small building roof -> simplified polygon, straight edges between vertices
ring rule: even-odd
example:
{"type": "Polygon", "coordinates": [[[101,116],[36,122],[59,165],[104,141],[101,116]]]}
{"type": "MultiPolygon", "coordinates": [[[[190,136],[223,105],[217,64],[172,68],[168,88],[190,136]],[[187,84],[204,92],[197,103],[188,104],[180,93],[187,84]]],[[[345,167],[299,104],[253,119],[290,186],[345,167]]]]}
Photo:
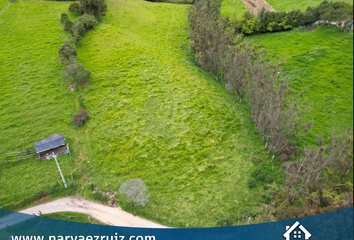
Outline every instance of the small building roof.
{"type": "Polygon", "coordinates": [[[37,142],[35,144],[34,142],[34,146],[37,154],[38,153],[45,151],[61,146],[65,145],[64,139],[61,133],[57,135],[37,142]]]}

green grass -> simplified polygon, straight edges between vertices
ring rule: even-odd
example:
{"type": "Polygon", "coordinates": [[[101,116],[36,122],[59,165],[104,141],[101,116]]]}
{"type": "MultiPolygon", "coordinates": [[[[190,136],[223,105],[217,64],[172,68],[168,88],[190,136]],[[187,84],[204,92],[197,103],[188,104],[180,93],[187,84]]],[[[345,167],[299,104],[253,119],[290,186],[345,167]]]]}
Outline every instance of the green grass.
{"type": "Polygon", "coordinates": [[[194,64],[188,52],[186,10],[186,6],[131,0],[129,1],[108,1],[109,8],[104,22],[86,35],[78,49],[78,58],[92,73],[90,84],[91,90],[87,87],[83,89],[91,119],[90,123],[94,152],[94,170],[96,175],[110,183],[112,188],[118,190],[121,183],[131,178],[140,177],[146,182],[150,190],[151,198],[178,207],[172,208],[161,205],[150,211],[159,211],[160,216],[177,217],[186,221],[195,221],[199,218],[208,224],[218,218],[199,215],[179,208],[185,208],[217,215],[234,215],[245,205],[255,208],[264,190],[260,185],[255,189],[248,189],[247,180],[254,166],[250,159],[251,155],[258,154],[264,159],[263,145],[250,118],[250,114],[246,106],[241,104],[207,73],[194,64]],[[249,147],[245,151],[243,145],[249,147]]]}
{"type": "Polygon", "coordinates": [[[244,12],[248,11],[242,0],[224,0],[222,1],[221,10],[221,14],[225,15],[232,16],[236,13],[236,16],[240,16],[243,15],[244,12]]]}
{"type": "Polygon", "coordinates": [[[271,53],[276,52],[278,58],[285,58],[285,65],[283,69],[292,79],[291,84],[291,88],[298,92],[307,87],[308,91],[304,96],[306,100],[310,103],[311,110],[307,115],[307,120],[314,119],[314,127],[305,139],[309,142],[314,143],[316,135],[320,135],[327,136],[334,126],[339,126],[340,130],[353,127],[353,35],[341,32],[334,28],[325,28],[321,27],[311,32],[298,30],[278,33],[265,34],[248,37],[248,39],[252,39],[261,43],[267,51],[271,53]]]}
{"type": "MultiPolygon", "coordinates": [[[[300,10],[304,11],[310,6],[316,6],[320,4],[323,0],[286,0],[288,1],[280,0],[269,0],[267,1],[275,10],[280,11],[288,11],[302,9],[300,10]]],[[[348,3],[353,4],[353,0],[333,0],[336,1],[343,1],[348,3]]]]}
{"type": "MultiPolygon", "coordinates": [[[[66,12],[70,2],[25,1],[10,5],[0,17],[2,41],[0,48],[0,106],[0,157],[6,152],[17,151],[60,131],[69,143],[74,166],[70,166],[68,156],[64,156],[59,162],[67,180],[73,171],[77,180],[81,175],[79,165],[100,189],[108,191],[107,185],[114,191],[118,191],[122,182],[139,176],[146,183],[151,195],[146,214],[144,210],[133,210],[141,215],[168,225],[170,216],[174,219],[173,226],[182,226],[183,221],[193,226],[198,221],[200,227],[213,225],[222,216],[235,216],[243,208],[247,206],[254,210],[263,201],[262,194],[267,194],[260,181],[256,188],[248,189],[247,181],[255,165],[251,160],[251,155],[259,155],[271,169],[270,164],[255,125],[251,121],[250,113],[245,104],[241,104],[206,72],[197,67],[188,52],[186,5],[147,2],[140,0],[108,1],[108,12],[100,25],[87,33],[77,49],[79,61],[92,72],[89,86],[81,88],[90,117],[89,126],[74,129],[71,118],[79,108],[77,97],[80,91],[71,92],[60,76],[61,66],[58,62],[58,51],[66,36],[59,24],[60,14],[66,12]],[[93,151],[91,156],[89,132],[92,140],[93,151]]],[[[46,178],[51,184],[61,177],[53,160],[41,162],[35,160],[12,165],[2,162],[0,166],[0,192],[6,196],[4,205],[19,202],[23,197],[28,199],[34,194],[29,191],[30,187],[46,184],[46,178]],[[25,195],[21,190],[21,186],[25,188],[25,195]],[[16,194],[12,198],[12,188],[16,194]]],[[[80,180],[77,194],[87,198],[93,198],[92,192],[84,181],[80,180]]],[[[284,177],[277,174],[280,164],[276,162],[272,177],[279,185],[284,177]]]]}
{"type": "MultiPolygon", "coordinates": [[[[27,147],[33,147],[33,143],[48,137],[52,134],[62,132],[70,146],[74,164],[78,159],[80,148],[84,148],[86,140],[83,129],[73,129],[71,117],[79,108],[76,98],[78,94],[67,90],[67,84],[64,84],[60,75],[61,67],[58,63],[58,50],[65,37],[59,22],[61,12],[67,11],[67,6],[71,3],[47,2],[13,2],[0,16],[0,33],[2,41],[0,48],[0,103],[0,193],[4,195],[6,204],[32,196],[34,191],[39,191],[38,181],[42,187],[56,183],[56,179],[61,179],[60,175],[54,160],[41,162],[37,159],[22,161],[8,164],[4,161],[6,152],[17,152],[27,147]],[[11,196],[13,190],[15,197],[11,196]],[[79,139],[76,135],[82,135],[79,139]],[[25,190],[23,194],[21,187],[25,190]]],[[[71,177],[69,172],[74,172],[77,168],[70,165],[68,156],[61,156],[59,163],[66,178],[71,177]]],[[[4,199],[0,198],[2,204],[4,199]]]]}
{"type": "Polygon", "coordinates": [[[2,10],[9,2],[8,0],[0,0],[0,13],[2,10]]]}
{"type": "Polygon", "coordinates": [[[95,219],[91,216],[87,214],[75,212],[55,212],[57,213],[43,214],[43,217],[55,219],[60,220],[71,221],[84,223],[93,224],[98,224],[102,225],[102,223],[95,219]],[[90,217],[90,221],[89,222],[88,217],[90,217]]]}

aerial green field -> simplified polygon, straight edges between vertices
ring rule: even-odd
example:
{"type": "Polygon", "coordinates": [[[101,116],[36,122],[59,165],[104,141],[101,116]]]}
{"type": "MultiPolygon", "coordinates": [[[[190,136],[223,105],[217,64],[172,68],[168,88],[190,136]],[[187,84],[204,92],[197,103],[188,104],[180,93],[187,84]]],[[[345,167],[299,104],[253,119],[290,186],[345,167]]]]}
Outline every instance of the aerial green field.
{"type": "MultiPolygon", "coordinates": [[[[2,41],[0,48],[0,87],[0,155],[3,161],[6,152],[19,151],[20,147],[30,147],[35,142],[61,132],[69,143],[74,166],[70,165],[68,156],[63,156],[59,162],[66,178],[82,169],[88,174],[89,181],[104,191],[108,191],[107,186],[117,192],[122,182],[139,176],[148,186],[151,200],[147,205],[147,218],[155,218],[158,212],[158,221],[168,224],[169,216],[176,220],[171,225],[193,224],[197,222],[200,227],[213,225],[222,216],[237,216],[240,210],[246,207],[253,210],[262,202],[267,192],[263,187],[264,183],[259,182],[256,188],[249,189],[247,181],[256,165],[251,161],[251,155],[258,155],[271,170],[271,164],[246,105],[241,104],[207,73],[196,66],[188,51],[186,5],[147,2],[140,0],[109,1],[106,16],[99,26],[88,32],[77,48],[79,61],[92,72],[89,85],[81,88],[90,118],[88,125],[81,128],[73,128],[72,115],[79,110],[78,96],[79,88],[72,92],[68,89],[69,83],[60,78],[61,66],[58,62],[58,49],[63,43],[66,35],[59,24],[60,14],[66,12],[70,2],[24,1],[12,3],[0,16],[2,41]]],[[[31,195],[30,186],[43,186],[47,178],[50,184],[61,178],[53,160],[45,161],[31,160],[27,162],[12,163],[0,162],[0,193],[4,192],[6,205],[11,202],[12,188],[15,193],[15,200],[31,195]],[[23,196],[21,185],[26,188],[23,196]]],[[[77,193],[85,197],[92,197],[85,178],[77,193]]],[[[283,176],[274,177],[281,164],[276,162],[271,177],[272,184],[281,184],[283,176]]]]}
{"type": "Polygon", "coordinates": [[[291,78],[291,86],[295,91],[300,92],[306,88],[308,89],[304,96],[310,105],[311,109],[306,118],[314,121],[314,126],[310,133],[304,138],[309,142],[314,143],[316,135],[327,136],[333,127],[337,126],[340,130],[353,127],[353,36],[349,33],[340,31],[334,28],[320,27],[313,31],[304,30],[296,30],[285,32],[257,35],[246,38],[259,41],[270,54],[276,52],[278,59],[285,59],[285,65],[283,69],[291,78]]]}
{"type": "MultiPolygon", "coordinates": [[[[289,0],[285,1],[281,0],[267,0],[267,1],[275,10],[280,11],[288,11],[302,9],[300,10],[304,11],[310,6],[316,6],[320,4],[323,0],[289,0]]],[[[342,1],[353,4],[353,0],[334,0],[334,2],[337,1],[342,1]]]]}
{"type": "Polygon", "coordinates": [[[241,16],[244,12],[248,11],[242,0],[224,0],[222,1],[221,10],[221,14],[225,15],[232,16],[235,14],[237,15],[235,16],[241,16]]]}
{"type": "MultiPolygon", "coordinates": [[[[56,183],[56,179],[62,180],[54,160],[40,162],[38,158],[18,161],[12,158],[8,164],[5,160],[5,153],[12,152],[19,152],[21,148],[33,147],[33,143],[48,137],[56,133],[63,133],[72,150],[73,162],[77,162],[79,154],[77,146],[83,146],[81,137],[75,140],[80,130],[71,128],[71,116],[79,107],[75,101],[77,94],[70,92],[60,76],[61,67],[58,63],[58,48],[62,43],[65,36],[59,23],[60,13],[67,10],[67,4],[42,1],[44,2],[17,2],[10,4],[0,16],[0,33],[2,41],[0,48],[0,59],[1,63],[0,70],[0,164],[0,193],[5,197],[4,205],[8,204],[14,201],[32,196],[33,192],[38,192],[56,183]]],[[[61,155],[58,160],[64,175],[68,180],[77,167],[70,165],[69,156],[61,155]]]]}

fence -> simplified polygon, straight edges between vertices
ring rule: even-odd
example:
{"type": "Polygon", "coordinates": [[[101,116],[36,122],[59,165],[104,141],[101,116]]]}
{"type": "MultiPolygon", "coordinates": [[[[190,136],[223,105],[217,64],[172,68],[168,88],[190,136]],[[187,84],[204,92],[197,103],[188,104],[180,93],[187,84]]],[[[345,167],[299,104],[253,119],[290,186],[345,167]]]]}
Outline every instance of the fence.
{"type": "Polygon", "coordinates": [[[21,147],[21,152],[17,152],[5,153],[5,160],[3,160],[4,162],[6,161],[7,163],[15,161],[26,160],[24,159],[28,160],[30,158],[36,158],[37,156],[37,154],[35,150],[30,148],[27,148],[24,152],[21,147]]]}

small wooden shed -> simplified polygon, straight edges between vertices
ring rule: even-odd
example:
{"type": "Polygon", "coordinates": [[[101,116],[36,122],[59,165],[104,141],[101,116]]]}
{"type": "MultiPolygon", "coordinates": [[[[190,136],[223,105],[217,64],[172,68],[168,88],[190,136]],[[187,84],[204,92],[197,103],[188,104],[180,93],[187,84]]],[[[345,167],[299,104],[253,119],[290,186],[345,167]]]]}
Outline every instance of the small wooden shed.
{"type": "Polygon", "coordinates": [[[34,144],[35,149],[37,154],[39,154],[40,159],[50,159],[53,151],[56,154],[66,153],[66,148],[64,139],[61,133],[57,135],[53,136],[35,143],[34,144]]]}

